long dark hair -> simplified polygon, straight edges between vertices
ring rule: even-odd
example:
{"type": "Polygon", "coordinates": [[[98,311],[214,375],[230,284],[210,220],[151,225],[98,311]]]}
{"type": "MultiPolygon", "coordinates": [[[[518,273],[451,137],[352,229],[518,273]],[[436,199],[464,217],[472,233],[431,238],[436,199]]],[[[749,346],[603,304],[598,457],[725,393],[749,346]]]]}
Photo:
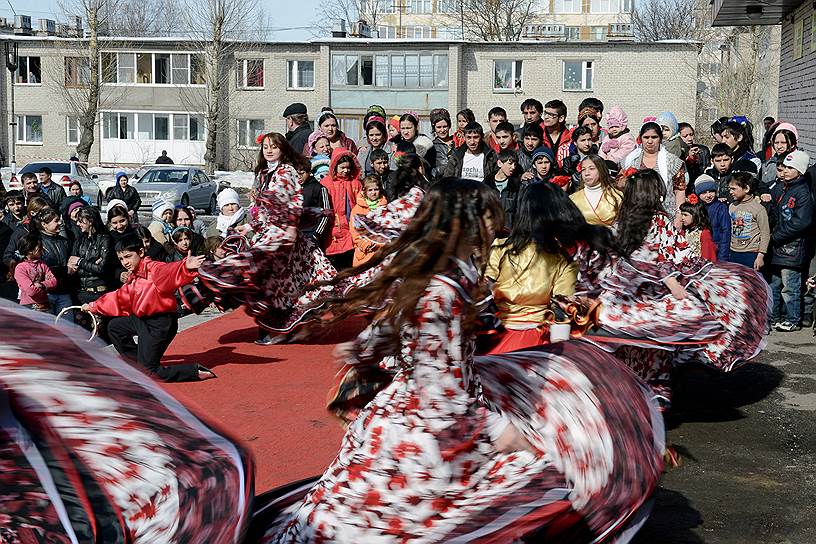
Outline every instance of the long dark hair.
{"type": "Polygon", "coordinates": [[[256,176],[261,172],[267,168],[267,161],[263,154],[263,144],[265,140],[269,139],[274,145],[280,149],[282,154],[279,163],[293,165],[300,152],[295,150],[282,134],[275,132],[269,132],[260,139],[260,145],[254,172],[256,176]]]}
{"type": "Polygon", "coordinates": [[[407,194],[412,187],[417,186],[425,190],[427,183],[421,172],[422,159],[415,153],[408,153],[397,158],[397,169],[395,170],[393,182],[391,186],[392,200],[407,194]]]}
{"type": "Polygon", "coordinates": [[[95,207],[87,206],[80,208],[77,219],[86,219],[91,225],[89,236],[94,236],[100,234],[107,234],[108,230],[103,221],[99,212],[95,207]]]}
{"type": "MultiPolygon", "coordinates": [[[[434,275],[446,272],[452,265],[451,260],[462,240],[472,240],[478,266],[483,267],[482,259],[488,256],[490,240],[484,218],[489,213],[494,224],[503,224],[503,209],[496,193],[481,182],[457,178],[445,178],[433,186],[428,192],[411,222],[399,238],[387,245],[366,263],[340,273],[332,281],[312,287],[343,284],[348,278],[380,265],[391,255],[390,260],[372,282],[349,292],[345,297],[329,299],[323,313],[329,323],[334,323],[373,308],[382,308],[384,299],[392,301],[380,310],[378,317],[390,323],[394,342],[399,342],[402,328],[417,322],[417,304],[434,275]]],[[[475,326],[476,308],[467,308],[463,321],[464,334],[469,334],[475,326]]],[[[471,295],[479,297],[488,294],[485,289],[471,295]]]]}
{"type": "Polygon", "coordinates": [[[664,137],[661,126],[655,122],[647,122],[642,125],[640,130],[639,135],[641,139],[647,131],[652,130],[656,132],[661,142],[664,140],[664,137]]]}
{"type": "Polygon", "coordinates": [[[736,149],[732,150],[732,155],[736,161],[737,160],[748,151],[754,148],[753,128],[749,121],[745,120],[744,124],[734,120],[730,120],[723,125],[723,132],[729,132],[736,138],[740,137],[742,138],[736,149]]]}
{"type": "Polygon", "coordinates": [[[663,201],[666,195],[666,188],[658,172],[652,169],[646,169],[637,172],[628,177],[618,217],[618,225],[617,242],[621,254],[627,258],[642,245],[651,225],[653,217],[657,214],[664,213],[663,201]]]}
{"type": "Polygon", "coordinates": [[[711,230],[711,227],[707,210],[704,203],[701,201],[697,201],[696,203],[686,202],[680,205],[680,212],[690,214],[694,223],[693,228],[697,230],[711,230]]]}
{"type": "Polygon", "coordinates": [[[502,259],[519,256],[531,243],[535,244],[537,252],[561,255],[571,261],[572,255],[579,244],[586,244],[603,255],[614,251],[614,241],[610,228],[589,224],[583,215],[564,190],[549,182],[536,182],[531,184],[521,193],[512,231],[509,236],[499,247],[506,249],[502,259]]]}
{"type": "Polygon", "coordinates": [[[61,215],[52,208],[48,207],[41,210],[36,216],[32,218],[32,221],[37,230],[44,234],[46,234],[43,229],[44,224],[49,222],[57,218],[61,218],[61,215]]]}

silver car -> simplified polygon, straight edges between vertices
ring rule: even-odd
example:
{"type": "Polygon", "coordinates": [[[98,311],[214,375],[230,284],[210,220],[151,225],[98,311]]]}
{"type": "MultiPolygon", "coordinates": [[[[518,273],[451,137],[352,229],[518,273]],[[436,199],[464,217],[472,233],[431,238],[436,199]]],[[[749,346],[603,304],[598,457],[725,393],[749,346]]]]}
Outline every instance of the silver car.
{"type": "Polygon", "coordinates": [[[210,214],[217,213],[217,197],[218,187],[217,183],[209,178],[200,168],[174,165],[159,165],[151,168],[140,177],[134,186],[137,190],[141,198],[143,207],[152,207],[153,203],[160,197],[172,205],[179,204],[192,207],[197,210],[203,210],[210,214]]]}

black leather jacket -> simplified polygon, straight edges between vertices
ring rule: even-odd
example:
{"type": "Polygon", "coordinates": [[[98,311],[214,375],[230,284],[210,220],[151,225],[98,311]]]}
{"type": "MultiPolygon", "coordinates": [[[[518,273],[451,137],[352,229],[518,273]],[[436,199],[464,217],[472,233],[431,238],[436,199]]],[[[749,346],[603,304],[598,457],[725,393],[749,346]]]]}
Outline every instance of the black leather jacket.
{"type": "Polygon", "coordinates": [[[123,190],[117,181],[117,185],[112,188],[109,193],[110,197],[108,201],[115,199],[119,199],[124,201],[129,211],[133,211],[138,212],[142,204],[140,196],[138,192],[133,186],[129,185],[123,190]]]}
{"type": "Polygon", "coordinates": [[[67,263],[70,256],[70,244],[66,237],[59,235],[52,235],[41,232],[41,236],[43,247],[43,254],[42,258],[57,279],[58,283],[57,287],[50,292],[58,294],[71,293],[71,282],[67,272],[67,263]]]}
{"type": "Polygon", "coordinates": [[[77,275],[79,282],[79,289],[88,290],[106,286],[106,280],[111,268],[110,260],[112,256],[110,235],[104,234],[96,234],[92,236],[81,234],[74,244],[71,255],[79,257],[77,268],[77,275]]]}

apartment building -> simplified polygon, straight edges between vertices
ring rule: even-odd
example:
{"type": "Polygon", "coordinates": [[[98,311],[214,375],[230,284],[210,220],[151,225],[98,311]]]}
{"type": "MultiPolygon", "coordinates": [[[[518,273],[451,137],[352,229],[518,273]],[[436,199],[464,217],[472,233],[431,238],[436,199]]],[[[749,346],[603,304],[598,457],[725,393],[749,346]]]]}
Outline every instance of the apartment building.
{"type": "MultiPolygon", "coordinates": [[[[479,121],[486,124],[487,110],[496,105],[506,108],[512,121],[521,122],[520,103],[527,97],[564,100],[569,109],[568,122],[575,122],[579,102],[589,96],[601,97],[608,106],[619,104],[628,112],[634,129],[643,117],[671,108],[681,120],[694,119],[698,46],[693,43],[576,42],[572,43],[529,41],[510,43],[470,43],[441,40],[395,40],[346,38],[294,43],[243,43],[223,62],[231,84],[225,89],[222,104],[223,125],[218,128],[218,165],[233,168],[249,168],[257,155],[256,136],[269,130],[285,131],[282,110],[292,102],[304,102],[313,118],[323,106],[332,106],[349,137],[362,140],[362,118],[369,104],[380,104],[389,112],[415,111],[426,118],[432,108],[445,107],[453,113],[467,106],[473,109],[479,121]]],[[[89,160],[90,164],[122,165],[150,162],[164,149],[177,162],[203,164],[207,127],[201,47],[190,40],[161,38],[141,39],[104,38],[101,56],[102,86],[95,142],[89,160]]],[[[11,112],[11,91],[13,85],[16,125],[15,146],[17,165],[44,158],[69,158],[78,143],[77,107],[88,72],[87,61],[79,60],[87,42],[74,38],[0,35],[0,42],[18,44],[21,66],[11,81],[7,70],[0,71],[0,162],[10,162],[11,136],[7,130],[11,112]]],[[[430,132],[427,121],[423,121],[423,131],[430,132]]]]}
{"type": "MultiPolygon", "coordinates": [[[[635,0],[534,0],[532,4],[533,12],[522,34],[527,38],[554,39],[568,41],[605,41],[611,38],[632,37],[631,24],[635,0]]],[[[361,13],[376,20],[376,29],[380,39],[421,39],[425,38],[458,39],[466,38],[468,25],[462,21],[468,17],[473,2],[462,3],[458,0],[366,0],[366,5],[362,6],[361,13]]]]}

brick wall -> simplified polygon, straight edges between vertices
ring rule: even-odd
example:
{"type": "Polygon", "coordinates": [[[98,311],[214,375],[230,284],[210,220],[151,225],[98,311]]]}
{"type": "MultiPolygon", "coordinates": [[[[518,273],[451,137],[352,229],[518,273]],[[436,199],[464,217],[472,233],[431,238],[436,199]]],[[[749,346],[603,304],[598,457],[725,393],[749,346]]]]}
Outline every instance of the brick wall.
{"type": "Polygon", "coordinates": [[[816,159],[816,51],[811,50],[813,30],[814,11],[808,1],[794,13],[794,22],[788,17],[782,23],[781,56],[779,75],[779,119],[795,124],[799,133],[799,146],[816,159]],[[804,20],[803,53],[802,58],[794,59],[794,35],[795,21],[804,20]]]}

